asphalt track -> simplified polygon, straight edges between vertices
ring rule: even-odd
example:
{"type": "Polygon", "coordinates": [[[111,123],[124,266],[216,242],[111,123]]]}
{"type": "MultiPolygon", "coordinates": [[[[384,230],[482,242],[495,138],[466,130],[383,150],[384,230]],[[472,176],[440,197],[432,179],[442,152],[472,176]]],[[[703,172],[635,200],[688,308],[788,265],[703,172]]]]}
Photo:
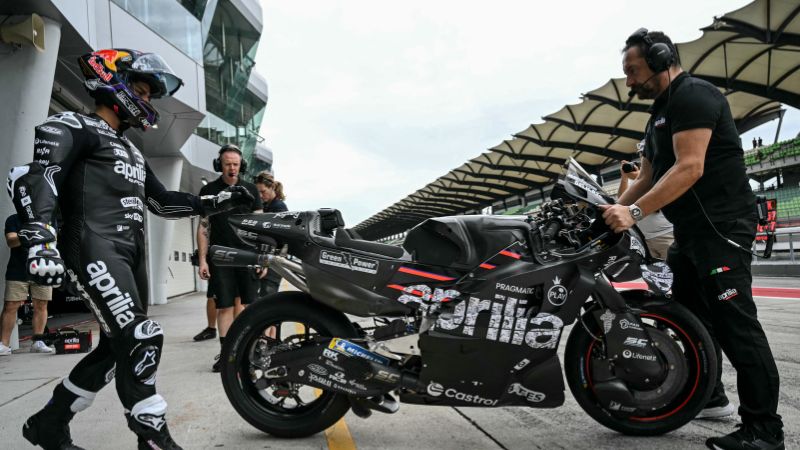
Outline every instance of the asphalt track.
{"type": "MultiPolygon", "coordinates": [[[[702,449],[706,437],[732,431],[736,418],[718,421],[695,421],[676,431],[657,438],[631,438],[611,431],[596,423],[579,408],[568,392],[566,403],[557,409],[424,407],[402,404],[399,413],[391,415],[377,413],[365,420],[348,413],[345,418],[325,432],[305,439],[292,440],[278,439],[262,433],[244,422],[228,403],[217,375],[209,371],[218,347],[217,341],[193,342],[190,338],[204,326],[204,298],[199,293],[171,300],[169,305],[152,307],[151,316],[162,323],[166,331],[166,344],[158,378],[158,389],[170,404],[169,422],[174,438],[187,449],[235,448],[240,449],[438,449],[702,449]]],[[[800,343],[800,279],[758,279],[755,283],[760,320],[767,332],[781,375],[780,413],[784,417],[787,449],[800,449],[800,355],[796,349],[800,343]]],[[[19,432],[24,419],[46,403],[54,386],[83,355],[47,355],[27,354],[24,348],[19,354],[0,358],[0,449],[31,449],[19,432]]],[[[135,438],[128,430],[113,386],[99,393],[92,408],[75,416],[72,433],[76,443],[88,449],[135,449],[135,438]]],[[[736,404],[735,373],[726,360],[723,379],[730,396],[736,404]]]]}

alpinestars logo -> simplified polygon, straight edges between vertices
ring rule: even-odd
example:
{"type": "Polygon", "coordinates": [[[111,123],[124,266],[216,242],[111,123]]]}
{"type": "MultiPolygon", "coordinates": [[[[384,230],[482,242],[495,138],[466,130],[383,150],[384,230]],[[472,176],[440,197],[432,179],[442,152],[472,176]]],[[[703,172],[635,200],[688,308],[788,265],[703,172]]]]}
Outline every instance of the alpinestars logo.
{"type": "Polygon", "coordinates": [[[144,187],[146,172],[144,165],[137,164],[133,165],[121,160],[116,160],[114,168],[114,172],[123,175],[127,181],[144,187]]]}
{"type": "Polygon", "coordinates": [[[160,431],[166,422],[163,414],[158,415],[154,414],[143,413],[135,416],[134,417],[137,421],[147,426],[160,431]]]}
{"type": "Polygon", "coordinates": [[[136,376],[141,376],[147,369],[156,365],[157,364],[156,359],[157,352],[154,350],[150,350],[145,352],[142,358],[136,365],[134,368],[134,372],[136,376]]]}
{"type": "Polygon", "coordinates": [[[134,305],[128,292],[121,292],[117,286],[116,281],[108,271],[106,264],[102,261],[97,261],[87,265],[86,272],[90,279],[88,284],[99,292],[102,298],[106,301],[106,305],[116,321],[120,328],[124,328],[134,320],[134,313],[130,310],[134,305]]]}

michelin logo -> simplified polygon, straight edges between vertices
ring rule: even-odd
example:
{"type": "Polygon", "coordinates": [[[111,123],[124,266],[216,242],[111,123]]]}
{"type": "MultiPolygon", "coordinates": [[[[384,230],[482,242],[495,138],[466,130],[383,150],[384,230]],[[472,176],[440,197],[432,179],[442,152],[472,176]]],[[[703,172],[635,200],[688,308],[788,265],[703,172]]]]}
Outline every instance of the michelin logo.
{"type": "Polygon", "coordinates": [[[358,345],[343,339],[337,338],[333,338],[328,347],[330,349],[346,355],[359,357],[377,363],[377,364],[388,365],[389,361],[388,359],[382,356],[375,354],[368,350],[358,345]]]}

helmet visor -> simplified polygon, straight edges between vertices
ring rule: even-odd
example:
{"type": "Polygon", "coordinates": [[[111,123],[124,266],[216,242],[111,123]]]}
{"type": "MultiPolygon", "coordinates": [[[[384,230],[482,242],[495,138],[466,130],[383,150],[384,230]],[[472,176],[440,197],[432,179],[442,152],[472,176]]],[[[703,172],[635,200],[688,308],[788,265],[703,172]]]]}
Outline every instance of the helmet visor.
{"type": "Polygon", "coordinates": [[[153,83],[154,83],[157,91],[151,93],[151,98],[159,98],[165,96],[172,96],[183,84],[182,80],[174,74],[172,70],[168,65],[159,55],[150,53],[140,55],[131,66],[131,70],[136,73],[145,77],[153,83]]]}

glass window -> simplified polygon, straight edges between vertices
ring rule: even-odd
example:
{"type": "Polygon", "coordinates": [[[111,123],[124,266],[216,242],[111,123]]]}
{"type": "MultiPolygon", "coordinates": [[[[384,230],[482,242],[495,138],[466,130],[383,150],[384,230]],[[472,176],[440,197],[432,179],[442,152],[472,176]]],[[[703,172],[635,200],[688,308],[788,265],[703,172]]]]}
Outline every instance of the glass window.
{"type": "Polygon", "coordinates": [[[174,0],[111,0],[125,10],[159,35],[196,61],[203,62],[202,47],[201,22],[179,3],[174,0]]]}

